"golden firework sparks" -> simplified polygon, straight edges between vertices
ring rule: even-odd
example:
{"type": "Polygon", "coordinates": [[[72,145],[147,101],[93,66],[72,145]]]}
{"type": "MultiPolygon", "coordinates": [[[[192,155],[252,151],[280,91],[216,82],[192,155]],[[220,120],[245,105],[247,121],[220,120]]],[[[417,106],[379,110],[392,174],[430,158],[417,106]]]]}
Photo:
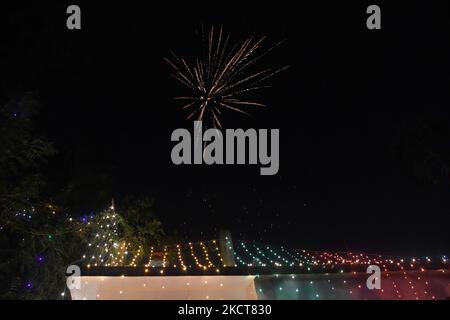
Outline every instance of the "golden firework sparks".
{"type": "Polygon", "coordinates": [[[207,120],[215,128],[222,128],[222,111],[225,109],[249,115],[245,109],[249,107],[265,107],[263,103],[248,98],[249,94],[268,87],[266,80],[286,69],[287,66],[279,68],[267,68],[257,71],[251,71],[251,67],[271,51],[282,43],[281,41],[263,52],[262,47],[265,37],[259,38],[250,37],[243,41],[232,46],[229,45],[230,36],[224,34],[222,26],[217,32],[212,26],[205,40],[205,53],[191,62],[172,53],[172,58],[163,58],[173,69],[172,77],[181,83],[191,91],[191,95],[174,97],[175,99],[186,102],[181,109],[190,110],[187,119],[193,118],[199,121],[207,120]]]}

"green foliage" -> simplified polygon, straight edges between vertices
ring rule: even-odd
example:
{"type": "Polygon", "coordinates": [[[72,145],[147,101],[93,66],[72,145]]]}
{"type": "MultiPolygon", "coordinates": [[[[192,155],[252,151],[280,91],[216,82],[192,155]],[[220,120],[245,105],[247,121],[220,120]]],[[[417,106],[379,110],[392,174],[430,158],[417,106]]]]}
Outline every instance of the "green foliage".
{"type": "Polygon", "coordinates": [[[29,171],[38,169],[41,164],[46,163],[48,157],[54,154],[55,150],[52,144],[37,136],[33,129],[32,122],[32,116],[35,116],[37,103],[30,94],[28,94],[12,99],[5,103],[0,103],[0,175],[18,176],[22,175],[23,170],[29,171]]]}
{"type": "Polygon", "coordinates": [[[0,103],[0,262],[0,298],[19,299],[35,299],[56,298],[65,274],[65,268],[80,241],[74,238],[78,235],[67,230],[67,217],[59,212],[56,207],[49,207],[48,202],[42,200],[41,192],[45,182],[40,171],[41,167],[56,152],[51,143],[36,135],[32,125],[32,118],[35,114],[37,103],[29,93],[15,97],[4,103],[0,103]]]}
{"type": "Polygon", "coordinates": [[[69,222],[68,217],[56,211],[54,207],[50,208],[46,205],[42,205],[27,213],[29,216],[16,216],[5,225],[0,238],[0,245],[2,257],[0,285],[0,297],[12,299],[56,299],[64,287],[66,267],[73,262],[74,257],[79,257],[82,248],[80,244],[81,236],[77,231],[79,227],[69,222]]]}
{"type": "Polygon", "coordinates": [[[128,266],[132,265],[145,264],[151,246],[157,246],[163,241],[164,233],[161,222],[152,215],[153,201],[147,198],[127,198],[123,206],[117,210],[110,208],[100,213],[87,222],[83,238],[87,239],[86,244],[86,252],[83,256],[83,264],[89,267],[102,266],[128,266]]]}
{"type": "MultiPolygon", "coordinates": [[[[43,188],[47,185],[41,172],[42,167],[55,152],[54,146],[34,132],[32,117],[36,112],[37,104],[32,95],[27,94],[13,98],[5,103],[0,103],[0,299],[58,299],[65,288],[65,274],[67,266],[81,262],[81,258],[87,249],[89,240],[99,233],[107,215],[111,213],[111,209],[101,213],[88,223],[75,221],[52,201],[43,196],[43,188]]],[[[161,222],[153,215],[153,201],[147,198],[127,198],[119,208],[117,232],[111,239],[115,242],[126,242],[131,251],[140,248],[146,253],[149,247],[161,244],[166,239],[161,222]]],[[[70,193],[63,198],[66,203],[71,201],[70,193]]],[[[110,243],[112,250],[119,250],[110,243]]],[[[92,249],[99,251],[95,245],[92,249]]]]}
{"type": "Polygon", "coordinates": [[[56,152],[52,144],[37,136],[33,130],[31,117],[35,114],[36,102],[31,95],[27,94],[13,99],[6,103],[0,103],[0,218],[5,219],[11,213],[29,206],[30,202],[36,201],[39,197],[39,193],[40,189],[44,183],[40,170],[40,166],[47,162],[48,158],[56,152]]]}
{"type": "Polygon", "coordinates": [[[123,218],[122,226],[124,233],[124,237],[136,247],[142,246],[148,253],[151,246],[158,246],[164,241],[165,235],[162,224],[154,215],[154,200],[147,197],[140,198],[134,197],[128,197],[118,206],[118,211],[123,218]]]}

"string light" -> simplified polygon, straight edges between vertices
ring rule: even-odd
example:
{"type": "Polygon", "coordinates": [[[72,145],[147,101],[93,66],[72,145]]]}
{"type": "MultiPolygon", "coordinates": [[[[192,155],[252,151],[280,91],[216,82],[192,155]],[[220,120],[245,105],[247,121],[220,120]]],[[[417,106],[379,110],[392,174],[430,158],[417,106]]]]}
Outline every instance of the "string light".
{"type": "Polygon", "coordinates": [[[187,270],[187,268],[185,264],[183,259],[181,250],[181,246],[179,244],[175,247],[177,248],[177,253],[178,259],[180,263],[182,270],[185,271],[187,270]]]}
{"type": "Polygon", "coordinates": [[[194,250],[193,244],[190,241],[189,243],[189,247],[191,255],[195,262],[196,266],[202,269],[205,269],[206,267],[207,266],[203,266],[199,261],[198,257],[195,255],[194,250]]]}
{"type": "MultiPolygon", "coordinates": [[[[348,274],[356,276],[358,272],[364,272],[368,265],[376,264],[380,266],[391,282],[393,293],[399,299],[436,299],[435,295],[431,294],[428,282],[423,275],[430,269],[437,269],[436,265],[442,264],[439,271],[445,273],[449,262],[447,256],[441,256],[436,259],[429,257],[416,257],[410,258],[348,252],[340,252],[314,251],[302,249],[289,249],[282,246],[272,246],[261,244],[255,242],[237,241],[235,248],[231,243],[230,239],[225,238],[225,246],[233,255],[238,266],[245,267],[296,268],[294,272],[306,273],[310,272],[327,274],[332,273],[348,274]],[[390,272],[401,272],[402,280],[402,288],[399,284],[400,280],[394,280],[390,272]],[[410,271],[419,272],[417,276],[410,275],[410,271]]],[[[80,222],[84,227],[79,229],[83,231],[86,226],[96,224],[97,227],[88,244],[88,250],[82,257],[88,268],[101,266],[114,267],[122,266],[139,267],[143,257],[144,248],[140,246],[132,248],[131,243],[121,240],[117,228],[118,216],[112,208],[94,218],[86,218],[80,222]]],[[[151,247],[145,268],[145,272],[152,276],[151,269],[156,268],[159,275],[164,275],[167,268],[185,271],[192,267],[209,272],[221,273],[221,268],[225,267],[223,255],[216,240],[211,240],[185,244],[167,245],[163,247],[162,254],[162,268],[155,263],[155,252],[161,252],[157,247],[151,247]]],[[[347,286],[345,292],[356,297],[360,296],[365,289],[365,285],[344,280],[340,284],[332,283],[328,278],[329,292],[337,292],[338,285],[347,286]]],[[[294,294],[298,297],[307,295],[301,286],[288,286],[284,284],[278,287],[279,292],[294,294]]],[[[302,281],[292,272],[285,275],[283,279],[289,276],[290,281],[302,281]]],[[[320,298],[322,292],[309,292],[308,297],[320,298]]],[[[383,289],[379,291],[379,295],[387,295],[389,290],[383,289]]],[[[43,256],[39,256],[35,259],[39,262],[46,261],[43,256]]],[[[310,281],[311,290],[316,290],[316,285],[310,281]]],[[[76,223],[76,220],[68,218],[71,223],[76,223]]],[[[53,239],[53,235],[48,235],[49,240],[53,239]]],[[[263,292],[261,287],[258,292],[263,292]]],[[[186,286],[191,285],[187,281],[186,286]]],[[[144,282],[143,287],[148,286],[144,282]]],[[[29,286],[33,287],[30,281],[29,286]]],[[[275,277],[279,277],[278,272],[275,277]]]]}
{"type": "Polygon", "coordinates": [[[214,265],[211,261],[209,257],[208,251],[206,247],[203,242],[200,242],[200,245],[203,251],[204,257],[207,263],[207,268],[214,267],[214,265]]]}
{"type": "Polygon", "coordinates": [[[152,265],[152,260],[154,248],[153,245],[150,250],[148,263],[144,266],[149,267],[153,266],[152,265]]]}

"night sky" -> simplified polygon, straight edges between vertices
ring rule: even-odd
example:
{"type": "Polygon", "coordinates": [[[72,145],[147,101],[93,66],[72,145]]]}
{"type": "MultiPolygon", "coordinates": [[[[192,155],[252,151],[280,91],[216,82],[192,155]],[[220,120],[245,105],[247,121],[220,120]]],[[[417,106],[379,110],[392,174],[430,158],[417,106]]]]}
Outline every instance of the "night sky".
{"type": "Polygon", "coordinates": [[[396,5],[378,2],[382,11],[382,30],[370,31],[366,28],[366,2],[327,1],[251,3],[242,1],[135,2],[87,1],[41,3],[18,1],[13,5],[0,4],[0,94],[2,99],[18,92],[33,92],[42,104],[37,129],[54,143],[59,152],[46,169],[55,193],[66,191],[69,180],[72,192],[68,206],[77,215],[107,206],[113,196],[118,204],[127,194],[155,197],[155,211],[169,233],[175,230],[188,241],[216,239],[220,229],[230,229],[234,238],[286,245],[296,248],[346,250],[399,254],[448,254],[449,244],[450,180],[446,169],[450,161],[450,66],[449,5],[436,1],[395,1],[396,5]],[[236,43],[249,35],[267,36],[267,44],[286,41],[261,61],[260,66],[289,66],[288,70],[270,80],[271,88],[256,95],[270,107],[263,110],[252,109],[250,117],[233,112],[225,113],[226,128],[280,128],[280,172],[274,176],[259,176],[259,166],[174,166],[170,160],[172,130],[182,127],[192,129],[192,124],[173,97],[183,92],[182,86],[170,77],[170,67],[162,60],[172,50],[183,56],[195,57],[199,49],[197,32],[203,26],[223,26],[236,43]],[[77,3],[82,7],[82,31],[69,31],[66,27],[66,6],[77,3]]]}

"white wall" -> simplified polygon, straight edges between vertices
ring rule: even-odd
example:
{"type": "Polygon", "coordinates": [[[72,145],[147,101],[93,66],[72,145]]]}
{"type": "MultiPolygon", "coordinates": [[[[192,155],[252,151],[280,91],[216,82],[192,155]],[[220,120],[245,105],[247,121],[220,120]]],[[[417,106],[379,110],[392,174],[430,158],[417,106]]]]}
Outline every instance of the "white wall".
{"type": "Polygon", "coordinates": [[[71,289],[71,295],[73,300],[177,300],[201,300],[205,299],[218,300],[222,299],[227,300],[256,300],[257,296],[254,283],[254,276],[168,276],[146,277],[91,277],[85,276],[81,278],[81,285],[80,289],[71,289]]]}

